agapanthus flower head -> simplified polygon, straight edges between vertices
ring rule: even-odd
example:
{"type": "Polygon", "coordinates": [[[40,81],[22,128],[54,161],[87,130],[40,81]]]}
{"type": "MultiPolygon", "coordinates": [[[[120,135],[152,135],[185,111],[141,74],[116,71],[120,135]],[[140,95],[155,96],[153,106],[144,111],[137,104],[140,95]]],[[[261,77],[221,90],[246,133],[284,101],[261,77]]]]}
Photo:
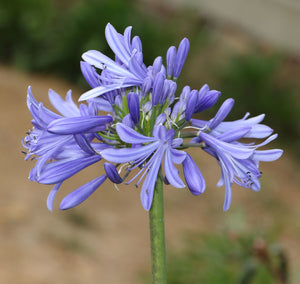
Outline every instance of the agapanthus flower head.
{"type": "Polygon", "coordinates": [[[193,118],[194,113],[199,113],[215,105],[221,94],[218,90],[211,90],[206,83],[198,90],[191,90],[190,86],[185,86],[176,98],[177,82],[187,57],[190,46],[188,39],[184,38],[176,49],[175,45],[168,49],[166,56],[166,68],[162,56],[155,58],[152,65],[147,67],[143,62],[142,43],[138,36],[131,37],[132,27],[126,28],[123,34],[118,33],[112,25],[108,24],[105,30],[105,35],[108,43],[115,55],[114,60],[94,49],[83,54],[83,60],[80,65],[84,77],[92,89],[81,95],[79,101],[87,101],[78,106],[74,102],[69,91],[65,100],[53,91],[49,90],[49,98],[54,107],[60,114],[54,113],[35,100],[29,87],[28,92],[27,104],[33,118],[33,128],[22,141],[27,150],[26,161],[33,156],[37,161],[29,176],[30,180],[55,185],[48,196],[47,207],[52,210],[55,196],[64,181],[88,166],[98,162],[103,169],[102,174],[68,194],[61,202],[60,209],[64,210],[76,206],[85,200],[106,181],[116,184],[134,184],[141,187],[140,197],[143,207],[148,211],[151,207],[157,178],[162,178],[166,183],[178,188],[187,187],[193,195],[201,195],[205,190],[206,182],[196,162],[198,153],[192,156],[184,151],[190,147],[197,148],[211,155],[220,164],[221,176],[217,186],[225,185],[225,195],[224,210],[228,210],[232,197],[231,185],[234,183],[254,191],[259,191],[261,174],[259,167],[260,161],[274,161],[282,155],[281,149],[258,150],[277,137],[271,128],[261,123],[265,115],[250,118],[248,113],[241,119],[234,121],[224,121],[234,105],[234,99],[226,99],[213,118],[209,120],[202,120],[193,118]],[[247,139],[266,139],[257,144],[247,139]],[[179,164],[181,164],[185,183],[180,176],[179,164]]]}

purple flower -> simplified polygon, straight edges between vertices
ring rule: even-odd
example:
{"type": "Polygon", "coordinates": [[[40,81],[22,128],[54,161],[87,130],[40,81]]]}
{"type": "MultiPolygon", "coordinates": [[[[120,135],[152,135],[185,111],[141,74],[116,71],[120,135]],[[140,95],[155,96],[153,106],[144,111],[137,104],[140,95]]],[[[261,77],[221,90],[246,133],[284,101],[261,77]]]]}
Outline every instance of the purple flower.
{"type": "Polygon", "coordinates": [[[91,128],[96,129],[101,125],[100,129],[103,129],[102,124],[112,121],[111,117],[91,116],[96,118],[97,123],[91,125],[86,129],[83,122],[88,118],[89,113],[95,116],[95,111],[92,106],[81,105],[79,109],[72,99],[71,92],[67,93],[66,100],[61,99],[60,95],[49,89],[49,98],[52,104],[61,114],[61,115],[55,113],[46,108],[35,100],[29,86],[27,97],[27,105],[33,117],[32,123],[34,127],[23,140],[23,145],[28,151],[25,159],[27,160],[33,156],[37,161],[35,167],[30,171],[29,179],[44,184],[54,184],[54,188],[50,193],[47,203],[49,208],[52,208],[55,195],[63,181],[64,181],[83,169],[101,160],[101,156],[96,152],[111,146],[105,144],[92,142],[95,136],[92,134],[85,135],[83,131],[90,132],[91,128]],[[64,121],[65,129],[69,129],[69,131],[60,131],[59,127],[63,128],[61,121],[64,121]],[[80,121],[79,125],[74,128],[74,122],[80,121]]]}
{"type": "Polygon", "coordinates": [[[148,137],[138,133],[134,130],[119,122],[116,127],[117,132],[122,141],[126,143],[133,144],[139,143],[142,144],[148,143],[148,144],[135,148],[113,149],[107,149],[102,151],[101,154],[103,158],[111,162],[120,163],[130,163],[131,165],[130,170],[137,167],[141,167],[138,173],[130,182],[142,174],[142,175],[137,184],[138,185],[143,177],[147,174],[141,190],[141,199],[143,207],[148,211],[151,207],[155,183],[157,178],[163,157],[165,157],[164,162],[164,166],[166,177],[171,185],[179,188],[184,187],[184,184],[180,178],[174,164],[179,164],[183,162],[186,156],[185,152],[174,149],[183,142],[181,138],[174,138],[175,131],[172,129],[168,130],[163,126],[158,126],[153,129],[153,137],[148,137]]]}
{"type": "Polygon", "coordinates": [[[193,195],[201,195],[205,190],[206,182],[195,161],[184,150],[190,146],[201,148],[215,159],[221,168],[221,176],[218,186],[225,185],[225,195],[224,210],[228,210],[232,197],[231,187],[233,183],[256,191],[260,189],[260,161],[274,161],[282,155],[281,149],[259,150],[264,146],[276,138],[277,134],[270,136],[273,131],[269,126],[261,124],[264,114],[249,118],[249,112],[241,119],[233,121],[225,121],[234,104],[234,99],[226,99],[213,118],[209,120],[194,119],[193,115],[214,106],[222,93],[211,89],[205,83],[198,92],[186,85],[177,99],[176,94],[177,86],[176,81],[182,70],[190,47],[189,41],[184,37],[177,50],[173,45],[167,51],[165,68],[162,57],[156,57],[152,66],[146,67],[143,62],[142,43],[138,36],[131,37],[131,27],[127,27],[123,34],[118,33],[112,25],[108,24],[105,30],[106,39],[115,56],[114,60],[95,50],[84,52],[81,66],[82,74],[92,89],[80,96],[80,101],[86,100],[87,104],[76,105],[72,99],[70,90],[64,100],[52,90],[49,91],[49,99],[59,114],[51,111],[35,100],[29,87],[27,98],[27,104],[33,118],[33,128],[23,140],[23,146],[27,149],[26,160],[32,158],[36,160],[35,167],[30,171],[29,179],[44,184],[54,184],[47,200],[48,209],[52,210],[55,197],[63,182],[90,165],[106,160],[101,175],[81,186],[67,195],[60,204],[60,209],[64,210],[76,206],[85,200],[107,179],[115,185],[122,183],[128,184],[137,179],[136,186],[142,183],[140,196],[143,207],[148,211],[151,207],[157,177],[162,177],[166,183],[178,188],[185,187],[175,164],[182,164],[183,174],[188,188],[193,195]],[[258,144],[242,140],[243,138],[266,139],[258,144]]]}
{"type": "Polygon", "coordinates": [[[95,50],[91,50],[83,54],[83,58],[86,63],[103,71],[104,69],[109,75],[109,81],[101,74],[100,76],[95,72],[87,64],[82,65],[83,74],[93,88],[93,89],[83,94],[80,98],[81,101],[99,96],[111,91],[134,86],[141,86],[147,75],[147,70],[145,65],[140,59],[142,58],[141,45],[136,43],[141,41],[137,39],[131,42],[131,27],[126,28],[124,35],[118,33],[111,24],[108,24],[105,29],[105,33],[108,44],[115,54],[117,59],[115,62],[100,52],[95,50]],[[95,86],[98,82],[99,86],[95,86]]]}
{"type": "Polygon", "coordinates": [[[282,150],[277,149],[269,150],[256,150],[260,147],[264,146],[277,137],[277,135],[272,135],[264,142],[258,145],[252,144],[247,144],[237,141],[243,138],[263,138],[268,136],[272,133],[272,129],[264,125],[259,124],[263,118],[263,116],[256,117],[248,120],[244,119],[230,122],[222,122],[226,117],[233,107],[234,99],[228,99],[222,105],[214,118],[208,122],[197,120],[192,120],[192,124],[200,129],[198,137],[193,139],[192,142],[202,144],[203,150],[216,158],[221,168],[221,178],[217,186],[225,185],[225,195],[224,210],[228,210],[231,202],[232,196],[231,186],[233,182],[246,188],[250,188],[255,191],[260,190],[260,184],[259,180],[261,174],[258,168],[260,161],[273,161],[279,158],[282,154],[282,150]]]}

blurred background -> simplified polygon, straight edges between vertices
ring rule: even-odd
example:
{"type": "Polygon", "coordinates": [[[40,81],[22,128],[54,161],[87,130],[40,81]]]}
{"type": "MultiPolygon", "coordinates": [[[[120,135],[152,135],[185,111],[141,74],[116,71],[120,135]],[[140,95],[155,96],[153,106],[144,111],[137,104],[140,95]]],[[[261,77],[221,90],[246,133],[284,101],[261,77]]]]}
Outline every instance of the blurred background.
{"type": "Polygon", "coordinates": [[[60,199],[80,184],[98,175],[101,170],[97,164],[66,182],[58,194],[54,213],[46,209],[46,200],[50,187],[29,182],[27,176],[35,161],[25,163],[20,140],[31,127],[31,118],[26,106],[26,89],[31,84],[35,97],[49,107],[47,94],[50,87],[63,96],[72,88],[75,99],[89,87],[81,77],[79,65],[81,54],[89,49],[97,49],[112,57],[104,35],[105,25],[110,21],[120,33],[129,25],[133,26],[133,35],[139,35],[143,43],[144,60],[147,65],[151,64],[156,56],[164,56],[170,45],[177,45],[184,36],[191,42],[190,52],[179,81],[179,89],[186,85],[198,89],[205,83],[223,93],[218,105],[200,116],[209,119],[227,97],[235,98],[236,104],[230,119],[238,119],[248,111],[254,116],[262,113],[266,114],[265,122],[280,136],[270,147],[284,149],[284,156],[275,162],[262,164],[262,191],[257,193],[233,186],[233,201],[229,212],[222,212],[224,190],[216,187],[220,173],[215,161],[200,151],[193,154],[207,182],[206,192],[202,196],[194,197],[185,189],[165,188],[165,212],[169,283],[300,283],[300,209],[299,205],[300,125],[300,79],[300,3],[295,0],[276,0],[252,1],[166,0],[162,1],[138,0],[125,1],[117,0],[0,0],[0,83],[1,99],[0,124],[2,136],[0,143],[1,158],[0,227],[0,283],[79,283],[150,283],[150,258],[148,218],[139,201],[139,189],[129,186],[117,190],[105,184],[81,206],[65,212],[58,211],[60,199]]]}

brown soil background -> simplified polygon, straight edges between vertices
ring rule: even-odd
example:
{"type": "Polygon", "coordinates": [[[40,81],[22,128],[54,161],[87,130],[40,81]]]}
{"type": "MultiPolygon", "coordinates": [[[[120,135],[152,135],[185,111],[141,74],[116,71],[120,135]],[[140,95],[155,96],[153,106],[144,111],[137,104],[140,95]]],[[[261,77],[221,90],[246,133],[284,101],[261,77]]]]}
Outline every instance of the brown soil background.
{"type": "MultiPolygon", "coordinates": [[[[34,284],[43,283],[71,283],[75,284],[90,283],[118,283],[129,284],[140,283],[140,272],[150,271],[150,262],[148,218],[139,201],[139,190],[133,186],[121,187],[119,192],[107,182],[90,198],[78,208],[64,212],[58,210],[58,205],[63,196],[85,182],[102,173],[101,164],[90,168],[65,183],[57,197],[54,212],[48,212],[46,205],[46,200],[50,187],[30,182],[27,177],[35,162],[25,162],[22,153],[21,139],[31,127],[31,118],[26,106],[26,92],[28,85],[32,86],[33,93],[38,100],[49,106],[47,95],[49,87],[63,95],[73,86],[55,78],[18,72],[6,66],[0,66],[0,83],[1,99],[0,124],[1,132],[0,149],[1,153],[0,230],[0,283],[34,284]]],[[[207,190],[201,197],[194,197],[185,189],[165,188],[165,212],[167,249],[179,248],[183,246],[183,237],[188,232],[217,233],[225,227],[240,232],[255,232],[259,236],[264,236],[268,230],[278,230],[279,242],[286,250],[289,258],[291,283],[299,283],[300,275],[299,269],[300,265],[300,207],[299,174],[296,162],[287,148],[282,159],[270,164],[262,164],[263,175],[261,192],[257,193],[234,187],[232,208],[226,214],[222,211],[224,191],[215,186],[219,177],[219,170],[214,161],[201,152],[193,153],[207,181],[207,190]]],[[[79,92],[74,88],[74,95],[78,96],[79,92]]]]}

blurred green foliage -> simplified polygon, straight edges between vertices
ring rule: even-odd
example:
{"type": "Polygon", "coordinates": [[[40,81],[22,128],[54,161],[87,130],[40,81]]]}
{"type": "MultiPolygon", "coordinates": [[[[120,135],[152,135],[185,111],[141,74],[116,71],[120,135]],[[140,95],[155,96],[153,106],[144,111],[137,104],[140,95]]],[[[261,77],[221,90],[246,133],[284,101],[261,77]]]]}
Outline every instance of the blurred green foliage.
{"type": "Polygon", "coordinates": [[[163,18],[154,19],[148,16],[147,11],[143,11],[136,6],[133,0],[126,1],[118,0],[81,0],[73,1],[29,0],[0,1],[0,32],[2,36],[0,48],[0,60],[31,71],[58,74],[71,81],[78,81],[80,74],[79,63],[82,53],[90,49],[97,49],[110,56],[113,56],[105,41],[104,29],[108,21],[112,23],[118,31],[124,30],[126,26],[134,26],[133,34],[139,34],[143,40],[144,58],[146,63],[151,64],[156,56],[166,51],[168,45],[175,34],[175,30],[171,31],[164,24],[163,18]]]}
{"type": "MultiPolygon", "coordinates": [[[[183,284],[187,283],[192,284],[204,283],[215,284],[230,284],[234,283],[239,284],[263,284],[286,283],[287,277],[286,257],[279,245],[266,245],[265,241],[261,239],[256,239],[252,234],[240,235],[233,233],[221,232],[216,234],[200,235],[196,233],[187,235],[184,242],[185,246],[181,251],[171,251],[168,255],[167,264],[168,262],[168,283],[173,284],[183,284]]],[[[145,280],[144,278],[145,283],[151,283],[149,274],[145,280]]]]}
{"type": "Polygon", "coordinates": [[[291,83],[283,80],[281,73],[284,63],[284,57],[277,55],[272,55],[266,56],[261,53],[251,53],[244,56],[235,56],[229,60],[227,65],[219,72],[220,80],[220,88],[225,97],[233,97],[236,102],[236,106],[231,114],[231,119],[236,119],[237,116],[241,117],[249,110],[252,116],[263,113],[267,114],[263,122],[275,128],[275,132],[280,134],[281,139],[300,138],[300,122],[299,115],[300,109],[296,92],[291,83]]]}

